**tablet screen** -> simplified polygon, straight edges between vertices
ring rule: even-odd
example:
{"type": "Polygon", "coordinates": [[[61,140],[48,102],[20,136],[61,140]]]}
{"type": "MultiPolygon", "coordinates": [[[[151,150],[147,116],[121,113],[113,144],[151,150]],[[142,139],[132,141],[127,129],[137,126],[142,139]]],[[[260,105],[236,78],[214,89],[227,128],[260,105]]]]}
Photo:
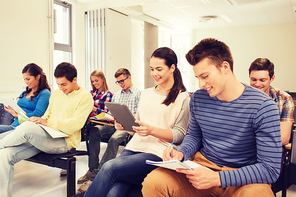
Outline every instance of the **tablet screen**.
{"type": "Polygon", "coordinates": [[[124,129],[128,131],[135,132],[132,128],[132,126],[139,126],[135,121],[134,115],[132,114],[126,105],[121,103],[106,102],[104,103],[108,109],[114,117],[116,121],[120,123],[124,128],[124,129]]]}

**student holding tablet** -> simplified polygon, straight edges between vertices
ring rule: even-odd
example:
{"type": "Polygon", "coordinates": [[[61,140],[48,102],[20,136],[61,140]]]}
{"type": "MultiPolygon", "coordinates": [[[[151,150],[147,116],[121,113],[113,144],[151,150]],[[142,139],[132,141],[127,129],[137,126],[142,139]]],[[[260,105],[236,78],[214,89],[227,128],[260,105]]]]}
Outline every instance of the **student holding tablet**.
{"type": "MultiPolygon", "coordinates": [[[[101,128],[108,129],[109,135],[107,132],[102,136],[99,130],[95,130],[95,132],[90,133],[89,139],[89,152],[90,152],[88,164],[89,168],[85,175],[78,179],[78,184],[83,183],[78,190],[78,192],[85,193],[88,188],[91,184],[102,167],[106,162],[116,157],[118,150],[120,144],[127,138],[128,134],[125,130],[116,130],[114,126],[110,127],[105,125],[101,128]],[[109,139],[106,150],[101,159],[99,161],[100,146],[100,142],[102,137],[106,139],[109,139]]],[[[128,69],[124,68],[120,68],[115,72],[114,76],[116,80],[115,83],[121,87],[121,90],[115,92],[112,98],[112,102],[105,102],[105,104],[109,110],[113,113],[109,108],[108,104],[113,103],[122,104],[126,105],[131,114],[136,114],[137,109],[139,100],[140,99],[141,91],[133,85],[132,80],[131,74],[128,69]]]]}
{"type": "MultiPolygon", "coordinates": [[[[18,98],[17,104],[25,111],[27,117],[33,117],[31,116],[41,117],[46,110],[49,103],[49,99],[51,94],[47,79],[41,67],[34,63],[30,63],[23,68],[22,72],[23,78],[27,86],[26,89],[18,98]]],[[[15,127],[19,125],[18,118],[18,112],[9,106],[5,106],[4,109],[11,114],[14,118],[14,122],[10,125],[0,125],[0,134],[15,129],[15,127]]]]}
{"type": "MultiPolygon", "coordinates": [[[[170,146],[170,143],[181,144],[187,129],[189,120],[189,97],[183,84],[181,74],[177,66],[177,55],[169,48],[163,47],[154,51],[150,60],[150,64],[151,74],[157,85],[154,87],[146,89],[142,91],[136,115],[136,122],[141,126],[133,126],[134,132],[128,132],[134,135],[118,158],[112,159],[105,163],[93,182],[88,189],[85,195],[86,197],[93,196],[125,196],[131,188],[136,185],[140,186],[147,174],[157,167],[147,164],[145,160],[162,161],[162,154],[166,147],[170,146]]],[[[124,130],[124,128],[118,123],[115,124],[117,130],[124,130]]]]}

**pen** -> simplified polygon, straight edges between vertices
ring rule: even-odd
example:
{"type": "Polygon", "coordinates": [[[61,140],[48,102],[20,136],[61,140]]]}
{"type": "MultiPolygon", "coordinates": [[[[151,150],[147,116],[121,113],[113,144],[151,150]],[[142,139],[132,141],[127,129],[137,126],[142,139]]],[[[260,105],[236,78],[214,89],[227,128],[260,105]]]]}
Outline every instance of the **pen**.
{"type": "Polygon", "coordinates": [[[171,142],[171,159],[173,156],[173,142],[171,142]]]}
{"type": "Polygon", "coordinates": [[[187,169],[192,170],[192,168],[190,166],[183,162],[180,162],[181,165],[187,169]]]}

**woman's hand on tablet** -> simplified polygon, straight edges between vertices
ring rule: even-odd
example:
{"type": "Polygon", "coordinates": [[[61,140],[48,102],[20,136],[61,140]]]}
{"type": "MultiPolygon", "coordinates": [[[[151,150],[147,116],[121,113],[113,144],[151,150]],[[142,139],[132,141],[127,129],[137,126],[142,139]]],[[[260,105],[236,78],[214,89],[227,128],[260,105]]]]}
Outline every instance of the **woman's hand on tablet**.
{"type": "Polygon", "coordinates": [[[146,136],[151,135],[151,134],[153,127],[146,123],[139,121],[134,121],[140,125],[141,126],[133,126],[133,130],[136,132],[141,136],[146,136]]]}

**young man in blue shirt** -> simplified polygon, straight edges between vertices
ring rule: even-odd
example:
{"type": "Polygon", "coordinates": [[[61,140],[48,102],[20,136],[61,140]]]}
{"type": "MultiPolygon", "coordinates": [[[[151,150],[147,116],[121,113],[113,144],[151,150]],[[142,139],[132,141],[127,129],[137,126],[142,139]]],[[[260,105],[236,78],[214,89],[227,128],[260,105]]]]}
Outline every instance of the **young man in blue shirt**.
{"type": "Polygon", "coordinates": [[[175,196],[185,197],[198,196],[217,196],[221,197],[238,196],[242,197],[257,196],[274,196],[269,184],[275,182],[280,174],[281,156],[281,140],[279,115],[275,104],[265,93],[238,81],[233,73],[233,59],[229,47],[224,43],[215,39],[209,38],[201,41],[190,51],[186,55],[187,60],[193,67],[194,72],[199,81],[199,89],[192,96],[190,102],[190,121],[188,131],[178,151],[174,150],[172,158],[169,146],[164,152],[162,160],[184,160],[191,159],[207,168],[194,168],[193,170],[179,169],[175,171],[159,168],[151,172],[144,180],[142,192],[144,197],[175,196]]]}

